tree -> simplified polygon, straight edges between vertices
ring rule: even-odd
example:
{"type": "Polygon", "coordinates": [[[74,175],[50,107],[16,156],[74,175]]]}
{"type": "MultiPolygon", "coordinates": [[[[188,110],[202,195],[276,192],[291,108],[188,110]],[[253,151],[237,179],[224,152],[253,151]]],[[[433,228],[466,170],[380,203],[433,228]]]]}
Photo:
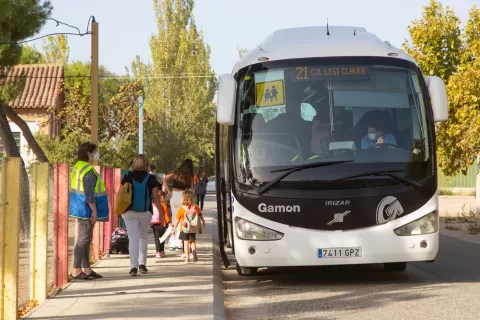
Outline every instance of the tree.
{"type": "Polygon", "coordinates": [[[172,169],[186,157],[198,157],[203,154],[207,154],[212,159],[214,155],[215,111],[213,100],[216,88],[216,80],[210,65],[210,48],[205,43],[202,34],[198,32],[193,17],[194,0],[153,0],[157,19],[158,34],[150,38],[150,45],[154,64],[147,66],[137,59],[133,64],[134,75],[148,76],[143,82],[145,94],[145,108],[150,114],[154,121],[146,124],[145,149],[150,158],[155,162],[165,171],[172,169]]]}
{"type": "Polygon", "coordinates": [[[464,52],[462,56],[462,63],[464,66],[469,64],[476,69],[480,68],[480,39],[479,35],[480,31],[480,10],[474,5],[471,9],[469,15],[469,19],[466,26],[463,37],[464,43],[464,52]]]}
{"type": "Polygon", "coordinates": [[[50,36],[44,39],[43,48],[45,59],[47,63],[52,64],[61,64],[65,65],[68,63],[69,55],[69,51],[70,49],[68,44],[68,40],[66,35],[58,35],[54,36],[50,36]]]}
{"type": "MultiPolygon", "coordinates": [[[[108,101],[104,101],[106,94],[99,105],[99,137],[101,142],[99,146],[102,157],[100,163],[104,166],[124,167],[126,159],[131,159],[135,154],[135,139],[138,133],[138,119],[137,115],[138,99],[143,90],[139,81],[131,81],[119,86],[117,91],[108,101]]],[[[91,101],[90,90],[86,95],[80,81],[68,90],[65,107],[58,111],[52,110],[56,114],[56,118],[60,120],[63,128],[60,136],[53,139],[41,133],[37,134],[37,138],[51,163],[59,163],[64,162],[73,163],[76,158],[76,150],[81,143],[90,139],[91,127],[91,101]]]]}
{"type": "Polygon", "coordinates": [[[431,0],[430,7],[425,8],[424,20],[414,22],[414,27],[409,28],[411,34],[413,47],[408,47],[408,41],[405,46],[408,52],[416,58],[424,73],[429,74],[438,73],[446,83],[449,100],[449,120],[437,126],[437,140],[439,164],[446,176],[453,176],[461,172],[465,174],[476,159],[480,151],[477,137],[478,100],[480,96],[477,89],[478,83],[480,44],[478,37],[478,31],[480,27],[480,11],[473,5],[465,29],[460,33],[459,20],[450,9],[442,12],[442,5],[436,1],[431,0]],[[441,48],[444,43],[452,43],[450,47],[441,48]],[[447,20],[455,23],[446,24],[447,20]]]}
{"type": "MultiPolygon", "coordinates": [[[[131,160],[135,152],[135,142],[138,132],[138,119],[137,114],[139,97],[142,92],[141,82],[118,79],[102,65],[99,69],[99,76],[112,78],[101,82],[99,100],[99,138],[101,142],[99,146],[102,157],[100,163],[104,166],[125,166],[126,157],[131,160]]],[[[83,77],[90,73],[90,64],[77,61],[66,66],[66,74],[74,77],[67,77],[65,83],[66,98],[65,107],[60,110],[50,110],[56,114],[56,119],[60,120],[62,128],[61,136],[53,139],[46,135],[40,133],[36,136],[51,163],[57,163],[64,162],[73,163],[76,157],[76,151],[79,144],[90,139],[91,127],[91,83],[89,77],[83,77]]]]}
{"type": "Polygon", "coordinates": [[[22,53],[19,62],[19,64],[43,64],[46,62],[41,52],[38,51],[34,45],[30,46],[28,44],[24,44],[22,48],[22,53]]]}
{"type": "Polygon", "coordinates": [[[463,52],[460,57],[461,63],[458,67],[458,72],[451,76],[447,85],[447,90],[449,98],[449,120],[439,126],[437,143],[439,147],[439,163],[442,169],[447,176],[452,176],[461,172],[465,175],[469,168],[477,158],[480,153],[480,142],[478,138],[480,115],[480,62],[478,58],[480,57],[480,41],[478,38],[478,30],[480,30],[480,11],[474,6],[470,12],[468,21],[463,36],[463,52]]]}
{"type": "MultiPolygon", "coordinates": [[[[107,101],[102,101],[99,105],[99,116],[100,120],[99,133],[100,140],[123,139],[129,139],[138,134],[138,119],[137,115],[138,105],[138,99],[142,92],[141,82],[135,81],[124,83],[119,87],[117,92],[107,101]]],[[[56,112],[56,116],[63,124],[65,134],[78,131],[87,134],[91,133],[91,98],[90,91],[86,96],[81,85],[75,83],[74,87],[69,88],[69,92],[66,99],[65,107],[56,112]]]]}
{"type": "MultiPolygon", "coordinates": [[[[131,159],[135,151],[135,139],[138,133],[138,119],[137,115],[138,99],[142,91],[142,86],[140,82],[118,77],[101,65],[99,69],[99,77],[101,78],[99,94],[99,138],[101,142],[99,146],[102,156],[100,164],[104,166],[125,166],[125,157],[131,159]]],[[[90,139],[91,127],[91,83],[90,74],[91,66],[89,62],[75,61],[64,66],[65,72],[64,90],[66,94],[65,107],[60,110],[50,109],[56,114],[56,119],[60,120],[62,129],[60,137],[53,139],[46,135],[40,133],[36,136],[51,163],[57,163],[64,162],[73,163],[76,158],[76,152],[79,144],[90,139]]]]}
{"type": "MultiPolygon", "coordinates": [[[[1,6],[0,25],[0,67],[1,72],[5,72],[10,68],[18,63],[22,54],[22,45],[17,43],[29,37],[30,37],[39,31],[44,24],[51,13],[52,8],[48,0],[42,3],[38,0],[30,0],[24,3],[28,10],[24,7],[19,6],[12,2],[6,1],[2,2],[1,6]]],[[[0,137],[3,143],[6,153],[8,157],[20,157],[20,153],[16,144],[8,122],[7,115],[8,112],[14,112],[8,105],[13,92],[8,89],[17,87],[18,83],[2,82],[0,90],[0,137]]],[[[28,238],[30,227],[30,210],[29,187],[28,177],[25,166],[23,164],[21,182],[21,234],[23,238],[28,238]]],[[[29,131],[23,133],[28,136],[29,131]]],[[[17,94],[22,91],[18,90],[17,94]]]]}
{"type": "MultiPolygon", "coordinates": [[[[469,18],[463,32],[459,32],[459,21],[450,9],[443,13],[441,4],[432,0],[427,8],[422,22],[416,21],[410,31],[412,37],[413,49],[406,44],[407,51],[415,56],[424,73],[429,74],[437,73],[446,82],[449,101],[449,120],[437,126],[438,163],[445,175],[452,176],[460,173],[466,174],[469,168],[480,156],[480,141],[478,137],[480,125],[480,40],[478,35],[480,28],[480,11],[474,5],[470,11],[469,18]]],[[[477,213],[480,213],[480,186],[477,182],[477,213]]]]}
{"type": "MultiPolygon", "coordinates": [[[[77,154],[78,146],[82,143],[90,140],[90,134],[79,130],[66,132],[62,134],[63,138],[59,137],[52,138],[47,135],[43,134],[38,135],[37,138],[51,163],[67,163],[71,165],[75,164],[77,160],[77,154]]],[[[104,167],[126,168],[127,164],[136,155],[135,146],[135,141],[123,139],[118,140],[100,140],[99,146],[99,150],[101,157],[99,162],[104,167]]]]}
{"type": "Polygon", "coordinates": [[[434,0],[430,0],[429,6],[424,7],[423,17],[419,20],[414,20],[408,28],[410,34],[411,40],[406,40],[403,46],[404,50],[417,61],[422,71],[426,75],[435,75],[441,77],[444,81],[448,82],[449,77],[457,70],[460,60],[462,45],[460,23],[459,18],[455,15],[453,10],[448,6],[444,9],[442,4],[438,1],[434,0]]]}

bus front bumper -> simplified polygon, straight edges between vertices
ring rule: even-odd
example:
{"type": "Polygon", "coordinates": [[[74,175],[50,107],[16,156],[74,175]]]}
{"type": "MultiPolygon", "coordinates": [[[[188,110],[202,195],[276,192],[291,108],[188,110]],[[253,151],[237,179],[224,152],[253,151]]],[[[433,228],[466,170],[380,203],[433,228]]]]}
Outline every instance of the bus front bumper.
{"type": "Polygon", "coordinates": [[[235,254],[238,264],[243,267],[269,267],[339,265],[384,263],[397,262],[430,261],[436,258],[439,248],[439,233],[403,237],[397,236],[391,230],[388,235],[375,232],[363,233],[359,231],[338,233],[324,232],[311,232],[303,230],[298,232],[291,232],[282,239],[275,241],[248,241],[235,238],[235,254]]]}

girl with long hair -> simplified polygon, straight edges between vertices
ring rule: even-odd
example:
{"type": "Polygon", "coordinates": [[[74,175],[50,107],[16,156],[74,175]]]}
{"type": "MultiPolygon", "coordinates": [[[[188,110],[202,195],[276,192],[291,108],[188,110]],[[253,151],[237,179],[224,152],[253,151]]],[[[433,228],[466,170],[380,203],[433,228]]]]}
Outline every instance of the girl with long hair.
{"type": "MultiPolygon", "coordinates": [[[[179,168],[164,176],[163,181],[163,187],[170,198],[170,204],[172,212],[176,213],[181,206],[182,193],[186,190],[193,190],[194,178],[194,167],[192,159],[185,159],[182,163],[179,168]],[[170,188],[169,182],[171,182],[172,187],[170,188]]],[[[174,232],[175,237],[171,237],[169,243],[169,247],[171,251],[178,250],[182,250],[182,242],[179,238],[180,232],[180,228],[177,228],[174,232]]],[[[172,225],[175,225],[175,216],[172,214],[172,225]]]]}

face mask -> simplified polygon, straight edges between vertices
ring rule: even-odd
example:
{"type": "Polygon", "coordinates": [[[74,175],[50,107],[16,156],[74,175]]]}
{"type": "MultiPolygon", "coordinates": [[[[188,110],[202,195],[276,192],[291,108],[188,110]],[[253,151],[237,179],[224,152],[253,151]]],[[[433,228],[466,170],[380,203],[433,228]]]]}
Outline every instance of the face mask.
{"type": "Polygon", "coordinates": [[[376,140],[377,136],[375,133],[368,133],[368,138],[373,141],[374,140],[376,140]]]}
{"type": "Polygon", "coordinates": [[[100,157],[100,156],[99,152],[96,152],[93,157],[94,162],[95,161],[99,161],[100,157]]]}

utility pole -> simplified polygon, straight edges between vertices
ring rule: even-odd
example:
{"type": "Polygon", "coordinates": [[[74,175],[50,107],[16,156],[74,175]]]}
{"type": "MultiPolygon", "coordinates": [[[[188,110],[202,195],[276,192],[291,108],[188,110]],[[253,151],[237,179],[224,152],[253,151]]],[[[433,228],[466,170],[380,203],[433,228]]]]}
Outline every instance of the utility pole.
{"type": "Polygon", "coordinates": [[[98,145],[98,139],[99,141],[98,132],[99,123],[98,118],[99,88],[98,78],[99,58],[99,39],[98,24],[94,17],[92,21],[92,26],[91,61],[91,100],[92,104],[91,109],[91,138],[92,142],[98,145]]]}
{"type": "Polygon", "coordinates": [[[142,94],[139,98],[139,115],[138,134],[139,139],[138,144],[138,149],[139,154],[143,154],[143,136],[144,132],[143,127],[143,97],[142,94]]]}

